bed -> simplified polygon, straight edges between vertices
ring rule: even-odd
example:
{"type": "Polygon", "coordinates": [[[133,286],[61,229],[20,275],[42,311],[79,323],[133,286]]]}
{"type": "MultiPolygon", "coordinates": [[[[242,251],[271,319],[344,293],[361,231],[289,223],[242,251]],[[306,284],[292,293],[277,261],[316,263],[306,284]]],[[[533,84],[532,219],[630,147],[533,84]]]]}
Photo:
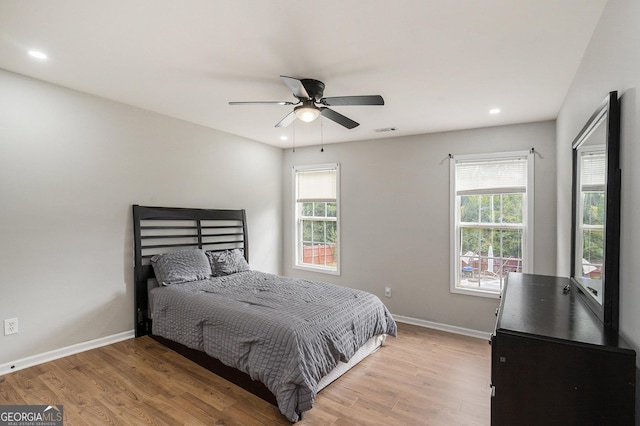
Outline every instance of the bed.
{"type": "Polygon", "coordinates": [[[249,251],[245,211],[156,207],[133,205],[136,337],[149,334],[155,339],[221,376],[276,405],[284,416],[292,422],[299,420],[304,412],[311,409],[318,392],[382,345],[387,335],[396,335],[396,325],[387,309],[377,297],[369,293],[326,283],[284,277],[253,270],[249,267],[249,251]]]}

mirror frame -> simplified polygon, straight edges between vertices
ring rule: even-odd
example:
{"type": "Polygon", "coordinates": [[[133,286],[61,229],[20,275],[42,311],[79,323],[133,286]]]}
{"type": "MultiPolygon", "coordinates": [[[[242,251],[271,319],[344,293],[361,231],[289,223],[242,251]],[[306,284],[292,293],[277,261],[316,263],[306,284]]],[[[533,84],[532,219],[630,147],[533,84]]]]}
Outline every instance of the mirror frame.
{"type": "Polygon", "coordinates": [[[619,315],[619,274],[621,171],[619,162],[620,138],[620,105],[616,91],[611,91],[575,138],[572,144],[573,157],[572,166],[572,208],[571,231],[571,282],[572,288],[589,308],[594,312],[606,328],[618,331],[619,315]],[[604,116],[605,121],[601,123],[606,125],[606,174],[604,246],[604,270],[602,288],[603,293],[602,306],[586,293],[586,290],[574,275],[576,266],[576,253],[577,213],[579,192],[577,171],[578,167],[578,150],[596,128],[604,116]]]}

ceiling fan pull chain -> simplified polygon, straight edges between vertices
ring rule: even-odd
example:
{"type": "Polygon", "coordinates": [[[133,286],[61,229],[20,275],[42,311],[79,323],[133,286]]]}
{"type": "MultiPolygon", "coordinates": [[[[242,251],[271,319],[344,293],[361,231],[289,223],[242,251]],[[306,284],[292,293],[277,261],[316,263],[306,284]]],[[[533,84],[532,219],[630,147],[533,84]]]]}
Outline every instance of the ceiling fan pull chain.
{"type": "Polygon", "coordinates": [[[321,152],[324,152],[323,143],[323,121],[321,116],[320,121],[321,139],[321,152]]]}

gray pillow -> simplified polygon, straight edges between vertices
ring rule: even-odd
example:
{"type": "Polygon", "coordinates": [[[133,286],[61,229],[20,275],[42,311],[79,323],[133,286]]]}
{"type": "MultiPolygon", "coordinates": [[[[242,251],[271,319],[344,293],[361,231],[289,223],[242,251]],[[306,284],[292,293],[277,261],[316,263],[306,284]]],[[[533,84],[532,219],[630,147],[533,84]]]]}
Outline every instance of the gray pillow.
{"type": "Polygon", "coordinates": [[[161,255],[152,256],[151,262],[157,280],[163,285],[168,285],[200,280],[209,278],[212,274],[211,265],[203,249],[191,249],[172,252],[161,255]]]}
{"type": "Polygon", "coordinates": [[[213,276],[219,276],[228,275],[239,272],[251,270],[244,257],[242,249],[234,249],[232,250],[228,250],[221,252],[207,252],[207,255],[210,261],[213,276]]]}

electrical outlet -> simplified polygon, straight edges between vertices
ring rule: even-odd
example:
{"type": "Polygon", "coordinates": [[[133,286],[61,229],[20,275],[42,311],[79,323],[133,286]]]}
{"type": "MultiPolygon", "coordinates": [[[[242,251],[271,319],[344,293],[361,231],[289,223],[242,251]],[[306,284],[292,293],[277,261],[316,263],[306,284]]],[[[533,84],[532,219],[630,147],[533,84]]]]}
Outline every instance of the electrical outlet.
{"type": "Polygon", "coordinates": [[[18,333],[18,318],[14,318],[10,319],[5,319],[4,322],[4,333],[5,335],[9,335],[18,333]]]}
{"type": "Polygon", "coordinates": [[[389,287],[385,287],[385,292],[384,290],[385,297],[391,298],[391,288],[389,287]]]}

